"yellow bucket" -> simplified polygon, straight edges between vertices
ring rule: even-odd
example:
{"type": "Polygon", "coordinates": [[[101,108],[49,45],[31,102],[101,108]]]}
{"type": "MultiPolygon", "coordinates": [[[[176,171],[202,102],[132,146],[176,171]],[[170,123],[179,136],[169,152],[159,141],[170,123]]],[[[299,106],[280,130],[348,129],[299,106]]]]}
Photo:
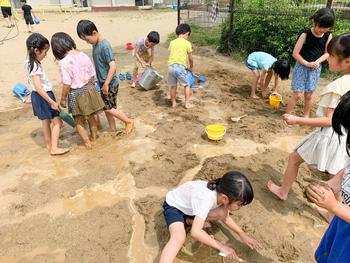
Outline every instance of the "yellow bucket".
{"type": "Polygon", "coordinates": [[[269,96],[269,103],[272,109],[273,108],[277,108],[275,109],[279,108],[282,101],[282,96],[277,94],[273,94],[269,96]]]}
{"type": "Polygon", "coordinates": [[[216,124],[217,125],[208,125],[205,130],[206,133],[208,137],[208,139],[213,140],[221,140],[225,134],[226,132],[225,126],[216,124]]]}

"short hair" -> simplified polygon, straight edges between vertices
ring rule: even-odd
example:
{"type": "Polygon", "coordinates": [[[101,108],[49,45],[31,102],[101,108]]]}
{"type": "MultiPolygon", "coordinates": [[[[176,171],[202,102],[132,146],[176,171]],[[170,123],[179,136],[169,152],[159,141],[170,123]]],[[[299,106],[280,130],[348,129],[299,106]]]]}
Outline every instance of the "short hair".
{"type": "Polygon", "coordinates": [[[151,31],[147,36],[147,38],[149,42],[158,44],[160,42],[160,38],[159,33],[155,31],[151,31]]]}
{"type": "Polygon", "coordinates": [[[70,50],[76,49],[76,45],[74,41],[67,33],[63,32],[58,32],[53,35],[51,39],[51,46],[54,57],[58,60],[59,60],[63,59],[70,50]]]}
{"type": "Polygon", "coordinates": [[[97,33],[98,31],[96,26],[92,21],[88,20],[80,20],[77,25],[77,33],[80,38],[86,36],[91,36],[95,30],[97,33]]]}
{"type": "Polygon", "coordinates": [[[315,24],[322,28],[329,28],[334,26],[335,22],[335,14],[333,10],[329,8],[322,8],[318,10],[311,18],[315,24]]]}
{"type": "Polygon", "coordinates": [[[22,0],[19,2],[23,3],[27,3],[27,1],[26,0],[22,0]]]}
{"type": "Polygon", "coordinates": [[[343,34],[342,34],[333,38],[332,39],[329,43],[327,47],[327,52],[331,55],[335,56],[341,59],[343,59],[350,58],[350,33],[345,33],[343,34]]]}
{"type": "Polygon", "coordinates": [[[185,24],[180,24],[177,26],[175,31],[176,35],[180,35],[184,34],[189,33],[190,36],[191,32],[191,27],[187,24],[183,23],[185,24]]]}
{"type": "Polygon", "coordinates": [[[275,63],[274,61],[273,71],[283,80],[285,80],[289,78],[290,70],[290,63],[285,59],[278,59],[275,63]]]}

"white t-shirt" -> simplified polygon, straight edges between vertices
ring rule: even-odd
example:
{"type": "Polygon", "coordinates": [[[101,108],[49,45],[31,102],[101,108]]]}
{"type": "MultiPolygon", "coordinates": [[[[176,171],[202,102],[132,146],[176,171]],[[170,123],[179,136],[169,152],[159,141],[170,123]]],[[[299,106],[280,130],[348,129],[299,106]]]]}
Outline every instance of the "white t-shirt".
{"type": "Polygon", "coordinates": [[[214,209],[218,207],[217,200],[217,193],[215,190],[213,191],[207,188],[207,181],[199,180],[190,181],[183,184],[171,191],[166,195],[166,201],[169,205],[174,207],[178,209],[187,215],[192,216],[197,216],[205,221],[210,210],[214,209]]]}
{"type": "Polygon", "coordinates": [[[350,158],[347,154],[346,156],[346,160],[345,165],[344,174],[341,186],[342,189],[342,193],[343,203],[349,206],[350,206],[350,158]]]}
{"type": "Polygon", "coordinates": [[[27,78],[30,86],[33,91],[36,91],[34,83],[33,78],[35,75],[39,75],[40,77],[40,81],[43,88],[46,92],[48,91],[52,91],[52,85],[49,81],[43,69],[41,64],[35,63],[34,64],[33,70],[30,72],[29,71],[29,60],[26,60],[24,64],[24,66],[27,78]]]}

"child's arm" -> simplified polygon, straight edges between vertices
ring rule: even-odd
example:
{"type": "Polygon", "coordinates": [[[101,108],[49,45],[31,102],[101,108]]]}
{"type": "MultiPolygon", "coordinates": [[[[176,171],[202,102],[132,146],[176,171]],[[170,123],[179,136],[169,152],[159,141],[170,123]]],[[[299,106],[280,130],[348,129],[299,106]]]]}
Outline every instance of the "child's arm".
{"type": "Polygon", "coordinates": [[[151,66],[154,59],[154,50],[150,49],[148,49],[149,58],[148,62],[149,66],[151,66]]]}
{"type": "Polygon", "coordinates": [[[34,75],[33,78],[34,85],[37,93],[49,103],[52,109],[57,110],[59,110],[59,106],[58,103],[53,100],[49,97],[47,93],[43,88],[41,84],[40,76],[38,75],[34,75]]]}
{"type": "Polygon", "coordinates": [[[108,88],[109,84],[113,77],[116,71],[116,63],[115,61],[111,61],[109,64],[109,70],[105,81],[103,85],[102,90],[103,94],[107,95],[108,93],[108,88]]]}
{"type": "Polygon", "coordinates": [[[144,60],[143,62],[143,60],[139,55],[138,53],[140,49],[141,48],[137,46],[135,50],[135,56],[139,62],[142,66],[143,67],[145,67],[146,63],[144,60]]]}
{"type": "Polygon", "coordinates": [[[292,125],[296,124],[308,126],[313,127],[331,127],[332,125],[332,118],[334,110],[333,108],[327,108],[327,112],[326,117],[322,117],[310,118],[300,117],[293,115],[289,114],[285,114],[283,115],[283,119],[288,125],[292,125]]]}
{"type": "Polygon", "coordinates": [[[191,236],[202,243],[218,250],[226,255],[227,259],[234,259],[239,260],[239,257],[238,257],[233,249],[227,246],[216,240],[212,237],[209,235],[203,230],[204,222],[200,217],[196,216],[192,224],[191,231],[191,236]]]}
{"type": "Polygon", "coordinates": [[[66,102],[68,94],[70,90],[70,86],[65,84],[63,84],[62,91],[61,99],[60,101],[60,105],[65,108],[66,108],[66,102]]]}
{"type": "Polygon", "coordinates": [[[191,51],[190,53],[188,53],[189,66],[188,70],[193,71],[193,56],[191,51]]]}
{"type": "Polygon", "coordinates": [[[240,239],[248,246],[252,249],[261,249],[262,247],[257,240],[254,239],[248,236],[234,221],[229,215],[228,213],[224,221],[224,223],[232,230],[239,235],[240,239]]]}
{"type": "Polygon", "coordinates": [[[281,77],[280,79],[279,75],[275,74],[274,89],[274,93],[280,94],[280,89],[281,77]]]}
{"type": "Polygon", "coordinates": [[[318,65],[325,61],[329,56],[328,52],[327,51],[327,47],[332,38],[332,34],[330,34],[327,41],[325,48],[325,53],[319,58],[315,61],[318,65]]]}
{"type": "Polygon", "coordinates": [[[311,62],[306,61],[300,54],[301,49],[305,42],[306,38],[306,33],[302,33],[297,41],[293,50],[292,56],[294,57],[297,62],[306,67],[314,67],[313,63],[311,62]]]}
{"type": "Polygon", "coordinates": [[[314,185],[311,185],[308,189],[308,196],[312,202],[321,207],[326,209],[339,217],[350,224],[350,208],[349,206],[342,203],[337,200],[331,188],[322,187],[318,187],[314,185]]]}

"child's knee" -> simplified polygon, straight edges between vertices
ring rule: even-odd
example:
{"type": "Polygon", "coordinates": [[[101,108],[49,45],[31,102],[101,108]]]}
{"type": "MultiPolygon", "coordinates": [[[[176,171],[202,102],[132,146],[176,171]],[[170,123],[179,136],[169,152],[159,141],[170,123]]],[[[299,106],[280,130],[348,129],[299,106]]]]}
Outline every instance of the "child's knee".
{"type": "Polygon", "coordinates": [[[313,94],[314,93],[305,93],[304,95],[304,99],[307,100],[312,100],[313,94]]]}
{"type": "Polygon", "coordinates": [[[295,100],[299,100],[301,98],[302,94],[298,92],[294,92],[296,93],[293,93],[293,97],[295,100]]]}
{"type": "Polygon", "coordinates": [[[296,165],[300,165],[302,162],[302,160],[299,154],[295,151],[293,151],[293,152],[289,154],[289,162],[294,164],[296,165]]]}

